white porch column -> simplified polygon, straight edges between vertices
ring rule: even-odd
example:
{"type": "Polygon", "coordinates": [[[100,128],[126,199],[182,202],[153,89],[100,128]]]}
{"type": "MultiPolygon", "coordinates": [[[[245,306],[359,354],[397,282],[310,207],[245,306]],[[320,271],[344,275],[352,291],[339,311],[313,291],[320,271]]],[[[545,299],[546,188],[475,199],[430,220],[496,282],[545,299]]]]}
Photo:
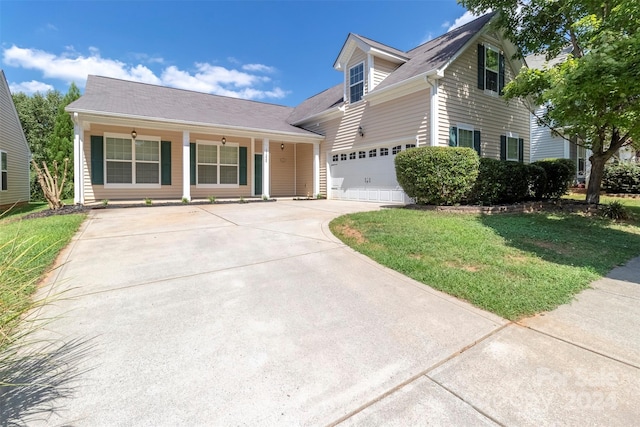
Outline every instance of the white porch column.
{"type": "Polygon", "coordinates": [[[190,172],[191,168],[190,159],[190,135],[189,131],[183,131],[182,157],[183,177],[183,193],[182,197],[191,202],[190,187],[190,172]]]}
{"type": "Polygon", "coordinates": [[[74,156],[73,160],[74,174],[74,204],[84,204],[84,189],[83,185],[84,181],[83,177],[84,167],[84,151],[83,147],[84,137],[84,130],[76,112],[74,114],[74,151],[73,149],[74,156]]]}
{"type": "Polygon", "coordinates": [[[313,180],[314,186],[313,195],[314,197],[320,194],[320,164],[319,155],[320,151],[318,142],[313,142],[313,180]]]}
{"type": "Polygon", "coordinates": [[[248,161],[249,166],[248,177],[250,177],[251,181],[250,185],[251,189],[251,195],[256,197],[255,190],[255,167],[254,163],[255,159],[255,138],[252,136],[250,146],[249,163],[248,161]]]}
{"type": "Polygon", "coordinates": [[[263,170],[262,191],[262,195],[268,198],[270,197],[270,170],[269,163],[270,165],[269,150],[269,138],[264,138],[262,143],[263,147],[263,170]]]}

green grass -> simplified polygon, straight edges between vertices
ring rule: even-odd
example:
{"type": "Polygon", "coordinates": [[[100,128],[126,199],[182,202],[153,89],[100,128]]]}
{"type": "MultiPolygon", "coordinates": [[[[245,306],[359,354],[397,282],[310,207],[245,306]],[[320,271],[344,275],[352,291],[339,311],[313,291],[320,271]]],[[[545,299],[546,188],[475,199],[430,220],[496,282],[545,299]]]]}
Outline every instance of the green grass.
{"type": "Polygon", "coordinates": [[[30,219],[26,220],[21,217],[39,207],[32,205],[32,209],[25,209],[20,212],[13,212],[0,218],[0,349],[8,345],[13,327],[17,324],[20,315],[32,306],[31,296],[35,290],[40,279],[50,268],[62,248],[66,246],[86,216],[85,214],[72,214],[30,219]]]}
{"type": "MultiPolygon", "coordinates": [[[[608,204],[614,201],[617,201],[624,205],[629,211],[632,217],[632,220],[636,222],[640,222],[640,197],[635,198],[629,197],[616,197],[601,195],[600,200],[600,204],[608,204]]],[[[585,194],[572,193],[563,197],[565,199],[584,201],[585,199],[585,194]]]]}
{"type": "Polygon", "coordinates": [[[435,212],[404,209],[389,209],[381,211],[352,214],[335,219],[330,225],[332,232],[351,247],[384,265],[432,287],[468,301],[477,306],[512,320],[550,310],[561,304],[569,302],[574,295],[615,267],[640,254],[640,224],[636,222],[618,223],[578,214],[512,214],[490,215],[447,214],[435,212]]]}

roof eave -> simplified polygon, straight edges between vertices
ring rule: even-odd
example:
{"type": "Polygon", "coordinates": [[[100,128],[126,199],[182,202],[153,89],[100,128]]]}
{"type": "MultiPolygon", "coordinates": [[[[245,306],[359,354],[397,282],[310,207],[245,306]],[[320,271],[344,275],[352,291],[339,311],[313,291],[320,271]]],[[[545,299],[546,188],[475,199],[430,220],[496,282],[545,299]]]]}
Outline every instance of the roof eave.
{"type": "Polygon", "coordinates": [[[344,113],[343,105],[339,107],[333,107],[312,115],[296,121],[290,124],[294,126],[299,126],[303,124],[315,121],[325,121],[339,116],[344,113]]]}
{"type": "Polygon", "coordinates": [[[289,132],[271,129],[254,128],[250,128],[238,126],[215,124],[200,122],[160,118],[126,114],[83,109],[71,108],[66,107],[65,112],[83,114],[101,117],[116,118],[135,121],[143,121],[155,123],[166,123],[174,125],[181,125],[187,127],[214,128],[220,130],[239,131],[249,133],[257,133],[273,135],[279,135],[291,137],[307,138],[319,140],[323,140],[324,137],[302,128],[300,132],[289,132]]]}
{"type": "Polygon", "coordinates": [[[438,69],[433,69],[405,80],[396,83],[387,87],[365,94],[363,98],[372,105],[377,104],[398,98],[414,91],[429,87],[428,86],[427,78],[433,78],[438,79],[443,77],[444,75],[442,71],[438,69]]]}

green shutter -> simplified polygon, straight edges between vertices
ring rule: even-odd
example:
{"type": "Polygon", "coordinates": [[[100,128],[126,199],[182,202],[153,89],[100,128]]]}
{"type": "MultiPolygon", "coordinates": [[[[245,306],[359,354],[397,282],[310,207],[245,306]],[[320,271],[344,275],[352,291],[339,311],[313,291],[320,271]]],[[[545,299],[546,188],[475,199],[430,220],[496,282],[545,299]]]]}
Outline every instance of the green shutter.
{"type": "Polygon", "coordinates": [[[239,147],[239,185],[247,185],[247,147],[239,147]]]}
{"type": "Polygon", "coordinates": [[[473,140],[474,148],[478,154],[478,156],[481,156],[481,132],[474,129],[473,134],[473,140]]]}
{"type": "Polygon", "coordinates": [[[507,143],[507,139],[506,135],[501,135],[500,138],[500,160],[506,160],[506,156],[507,146],[506,148],[507,143]]]}
{"type": "Polygon", "coordinates": [[[478,64],[477,81],[479,89],[484,90],[485,86],[485,50],[483,45],[478,44],[478,64]]]}
{"type": "Polygon", "coordinates": [[[518,150],[519,162],[523,162],[524,160],[524,141],[521,137],[519,140],[518,138],[518,150]]]}
{"type": "Polygon", "coordinates": [[[103,137],[101,136],[91,135],[91,183],[94,185],[104,185],[104,146],[103,137]]]}
{"type": "Polygon", "coordinates": [[[457,127],[452,127],[450,128],[449,139],[449,146],[453,147],[457,147],[458,145],[457,136],[457,127]]]}
{"type": "Polygon", "coordinates": [[[196,185],[196,144],[194,143],[190,143],[190,185],[196,185]]]}
{"type": "Polygon", "coordinates": [[[505,59],[503,54],[499,54],[499,69],[498,84],[499,94],[502,95],[505,84],[505,59]]]}
{"type": "Polygon", "coordinates": [[[161,185],[171,185],[171,141],[161,141],[161,185]]]}

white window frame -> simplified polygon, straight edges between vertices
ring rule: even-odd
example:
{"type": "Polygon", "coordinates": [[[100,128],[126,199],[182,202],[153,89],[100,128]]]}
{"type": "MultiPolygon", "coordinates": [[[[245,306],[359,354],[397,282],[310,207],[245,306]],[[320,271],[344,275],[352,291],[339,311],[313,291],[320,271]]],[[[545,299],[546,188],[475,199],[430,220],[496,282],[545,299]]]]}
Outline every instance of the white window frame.
{"type": "Polygon", "coordinates": [[[484,44],[484,68],[483,72],[484,76],[484,90],[486,94],[497,96],[499,95],[500,80],[500,50],[488,44],[484,44]],[[494,71],[489,69],[487,65],[487,55],[490,50],[496,53],[498,58],[497,69],[495,70],[496,76],[496,90],[488,89],[487,80],[487,71],[494,72],[494,71]]]}
{"type": "MultiPolygon", "coordinates": [[[[158,143],[158,183],[152,183],[136,184],[136,162],[137,164],[135,149],[135,141],[130,134],[108,133],[104,133],[103,138],[103,150],[104,154],[103,165],[104,173],[103,177],[104,181],[104,188],[119,189],[150,189],[161,188],[162,171],[161,144],[161,138],[159,137],[147,135],[137,135],[136,140],[154,141],[158,143]],[[107,164],[109,159],[107,159],[107,138],[127,139],[132,143],[132,158],[130,162],[132,170],[132,183],[108,183],[107,176],[107,164]]],[[[138,161],[142,163],[155,163],[157,162],[145,161],[138,161]]]]}
{"type": "Polygon", "coordinates": [[[514,161],[519,162],[520,156],[519,149],[520,151],[519,142],[519,135],[515,133],[508,132],[506,135],[505,154],[505,159],[508,161],[514,161]],[[515,140],[516,148],[516,156],[515,158],[509,157],[509,141],[511,140],[515,140]]]}
{"type": "Polygon", "coordinates": [[[8,181],[8,152],[0,149],[0,192],[9,190],[8,181]],[[4,157],[5,161],[4,162],[4,166],[1,158],[4,157]],[[6,190],[2,188],[6,186],[6,190]]]}
{"type": "Polygon", "coordinates": [[[196,140],[196,160],[195,164],[196,170],[196,188],[239,188],[240,157],[239,150],[240,144],[227,141],[225,145],[218,141],[202,140],[196,140]],[[198,169],[199,162],[198,155],[198,145],[211,145],[216,146],[217,152],[216,175],[216,184],[203,184],[199,183],[198,176],[199,178],[198,169]],[[236,184],[220,184],[220,172],[222,166],[236,166],[236,184]],[[222,146],[236,148],[238,155],[238,161],[235,165],[231,164],[221,163],[220,147],[224,147],[222,146]]]}
{"type": "Polygon", "coordinates": [[[363,61],[349,68],[347,78],[347,82],[349,98],[349,103],[354,103],[362,101],[364,97],[365,93],[365,72],[364,61],[363,61]],[[362,67],[362,80],[352,84],[351,81],[351,70],[352,70],[358,67],[362,67]],[[352,98],[352,87],[362,83],[362,89],[360,99],[354,101],[352,98]]]}

